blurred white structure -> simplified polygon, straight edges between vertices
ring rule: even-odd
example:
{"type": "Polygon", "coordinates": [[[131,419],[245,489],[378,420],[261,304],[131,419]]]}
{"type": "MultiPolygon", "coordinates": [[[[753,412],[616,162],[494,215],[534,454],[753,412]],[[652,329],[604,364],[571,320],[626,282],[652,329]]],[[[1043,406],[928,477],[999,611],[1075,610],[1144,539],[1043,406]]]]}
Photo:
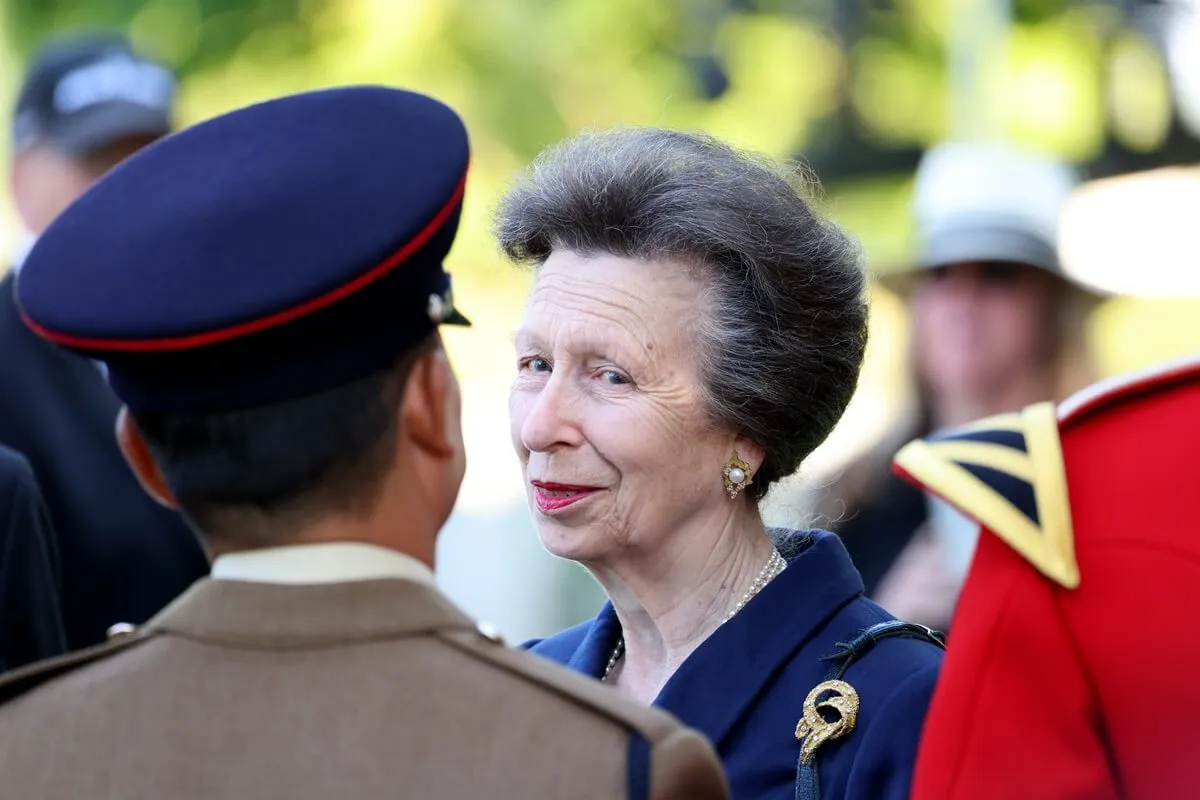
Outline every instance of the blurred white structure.
{"type": "Polygon", "coordinates": [[[1200,0],[1175,0],[1168,4],[1162,26],[1163,47],[1171,75],[1173,99],[1180,119],[1192,135],[1200,137],[1200,0]]]}
{"type": "Polygon", "coordinates": [[[1200,167],[1173,167],[1089,182],[1077,189],[1064,208],[1059,240],[1060,254],[1065,270],[1081,280],[1115,294],[1129,293],[1144,297],[1200,296],[1200,167]]]}

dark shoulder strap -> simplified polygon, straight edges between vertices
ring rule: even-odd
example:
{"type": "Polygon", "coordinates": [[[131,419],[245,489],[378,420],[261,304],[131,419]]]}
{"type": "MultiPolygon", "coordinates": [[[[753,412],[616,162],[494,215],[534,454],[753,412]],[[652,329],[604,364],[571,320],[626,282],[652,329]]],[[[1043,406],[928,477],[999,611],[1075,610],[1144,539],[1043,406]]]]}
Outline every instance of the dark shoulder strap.
{"type": "Polygon", "coordinates": [[[649,800],[651,796],[651,774],[652,766],[651,743],[637,730],[630,732],[627,757],[627,792],[629,800],[649,800]]]}
{"type": "Polygon", "coordinates": [[[795,730],[801,746],[797,767],[795,800],[820,800],[818,749],[823,743],[849,735],[855,726],[860,700],[853,687],[844,680],[847,670],[881,641],[888,638],[908,638],[926,641],[944,649],[945,644],[943,635],[923,625],[896,620],[890,620],[856,631],[852,637],[837,644],[834,652],[822,659],[830,665],[825,680],[812,690],[805,701],[803,715],[795,730]]]}
{"type": "Polygon", "coordinates": [[[896,619],[876,624],[861,630],[848,640],[838,643],[834,652],[821,660],[831,664],[827,680],[840,680],[852,664],[868,653],[881,641],[888,638],[905,638],[923,640],[945,649],[945,635],[926,626],[896,619]]]}
{"type": "Polygon", "coordinates": [[[565,669],[548,659],[505,647],[502,643],[472,631],[458,630],[441,630],[434,634],[461,652],[507,673],[515,678],[537,686],[545,692],[565,699],[578,708],[644,738],[651,747],[677,730],[680,724],[659,709],[648,707],[613,694],[612,690],[600,682],[565,669]]]}
{"type": "Polygon", "coordinates": [[[654,746],[679,729],[678,723],[661,711],[628,701],[599,682],[562,668],[550,659],[501,646],[500,642],[482,637],[472,631],[439,631],[436,635],[463,653],[486,662],[518,679],[535,685],[545,692],[566,699],[582,711],[607,720],[623,729],[628,736],[627,753],[627,793],[629,800],[647,800],[651,795],[654,746]]]}
{"type": "Polygon", "coordinates": [[[37,662],[9,672],[0,677],[0,706],[55,678],[91,663],[111,656],[127,648],[146,641],[155,635],[154,631],[142,628],[115,636],[104,643],[56,657],[37,662]]]}

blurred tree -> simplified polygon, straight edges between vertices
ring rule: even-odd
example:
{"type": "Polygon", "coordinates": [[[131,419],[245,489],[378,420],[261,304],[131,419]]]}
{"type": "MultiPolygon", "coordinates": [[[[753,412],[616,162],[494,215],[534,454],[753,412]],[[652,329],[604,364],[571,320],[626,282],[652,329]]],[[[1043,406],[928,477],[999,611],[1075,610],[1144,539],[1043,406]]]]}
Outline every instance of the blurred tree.
{"type": "Polygon", "coordinates": [[[704,130],[778,157],[797,156],[812,165],[825,184],[827,210],[859,235],[876,270],[906,259],[911,235],[908,207],[911,173],[925,147],[950,133],[953,113],[954,36],[971,27],[973,10],[1006,6],[1012,16],[999,48],[980,64],[981,100],[996,133],[1057,152],[1100,175],[1200,159],[1200,145],[1178,125],[1159,39],[1139,29],[1146,4],[1137,0],[958,0],[347,0],[0,0],[1,33],[14,51],[26,55],[45,35],[68,27],[116,26],[175,65],[185,77],[180,117],[185,123],[275,94],[337,83],[382,81],[433,93],[460,109],[472,131],[476,168],[456,262],[490,297],[519,298],[526,282],[494,267],[486,225],[495,198],[511,175],[546,145],[582,128],[643,123],[704,130]]]}
{"type": "Polygon", "coordinates": [[[9,45],[25,56],[50,34],[71,29],[110,28],[128,29],[140,43],[186,72],[226,61],[255,31],[282,26],[289,27],[293,35],[281,40],[280,57],[297,56],[312,47],[310,28],[292,24],[329,0],[156,0],[3,0],[0,4],[0,24],[9,45]]]}
{"type": "MultiPolygon", "coordinates": [[[[803,153],[826,178],[911,170],[923,147],[946,135],[951,117],[951,35],[964,33],[954,18],[986,18],[988,7],[1006,8],[1013,22],[1007,45],[990,66],[1003,132],[1085,163],[1103,157],[1101,172],[1119,169],[1125,143],[1109,135],[1112,62],[1138,82],[1164,61],[1151,46],[1133,55],[1120,23],[1143,4],[1134,0],[1007,0],[811,0],[607,0],[603,2],[428,0],[439,38],[421,43],[421,51],[448,50],[464,78],[487,90],[475,93],[488,130],[524,161],[545,144],[580,126],[618,122],[653,122],[712,127],[739,140],[783,154],[803,153]]],[[[228,64],[242,56],[277,65],[305,61],[344,31],[319,21],[376,18],[375,27],[414,16],[408,0],[0,0],[0,22],[9,46],[25,55],[51,32],[83,27],[121,27],[187,75],[228,64]]]]}
{"type": "MultiPolygon", "coordinates": [[[[925,146],[949,134],[953,110],[946,92],[954,80],[951,36],[969,34],[973,18],[986,25],[990,7],[1011,12],[1011,27],[1000,32],[1004,45],[991,56],[977,91],[995,108],[999,126],[991,132],[1057,153],[1098,176],[1200,159],[1200,142],[1182,128],[1169,94],[1173,77],[1167,74],[1168,58],[1159,36],[1145,36],[1170,3],[1127,0],[1088,2],[1081,0],[852,0],[842,5],[837,28],[851,55],[844,88],[847,101],[816,124],[817,133],[802,149],[827,179],[895,171],[910,173],[925,146]],[[966,23],[947,24],[954,10],[966,23]]],[[[791,0],[794,6],[820,5],[810,0],[791,0]]]]}

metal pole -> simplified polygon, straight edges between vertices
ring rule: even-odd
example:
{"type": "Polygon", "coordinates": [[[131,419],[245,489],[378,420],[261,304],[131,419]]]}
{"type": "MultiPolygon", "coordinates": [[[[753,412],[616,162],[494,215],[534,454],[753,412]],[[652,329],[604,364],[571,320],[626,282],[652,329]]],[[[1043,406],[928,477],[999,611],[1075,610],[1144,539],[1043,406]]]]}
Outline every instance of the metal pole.
{"type": "Polygon", "coordinates": [[[1012,12],[1010,0],[952,0],[949,4],[950,21],[949,30],[949,139],[983,139],[999,137],[1003,130],[1002,99],[994,94],[994,79],[1003,67],[1012,12]]]}

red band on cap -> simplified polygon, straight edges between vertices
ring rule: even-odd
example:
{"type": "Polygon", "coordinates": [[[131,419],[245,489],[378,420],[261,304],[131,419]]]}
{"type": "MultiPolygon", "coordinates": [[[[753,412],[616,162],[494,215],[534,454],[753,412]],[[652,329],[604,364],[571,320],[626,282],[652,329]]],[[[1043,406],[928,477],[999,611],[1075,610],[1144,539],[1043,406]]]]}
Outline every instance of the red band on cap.
{"type": "Polygon", "coordinates": [[[192,349],[227,341],[279,326],[327,307],[367,286],[399,266],[439,231],[463,198],[467,175],[464,173],[447,203],[430,221],[425,227],[386,260],[350,281],[326,293],[297,305],[266,316],[210,331],[182,336],[134,340],[79,337],[51,330],[31,320],[22,309],[21,315],[25,323],[40,336],[61,345],[83,349],[134,352],[148,352],[192,349]]]}

